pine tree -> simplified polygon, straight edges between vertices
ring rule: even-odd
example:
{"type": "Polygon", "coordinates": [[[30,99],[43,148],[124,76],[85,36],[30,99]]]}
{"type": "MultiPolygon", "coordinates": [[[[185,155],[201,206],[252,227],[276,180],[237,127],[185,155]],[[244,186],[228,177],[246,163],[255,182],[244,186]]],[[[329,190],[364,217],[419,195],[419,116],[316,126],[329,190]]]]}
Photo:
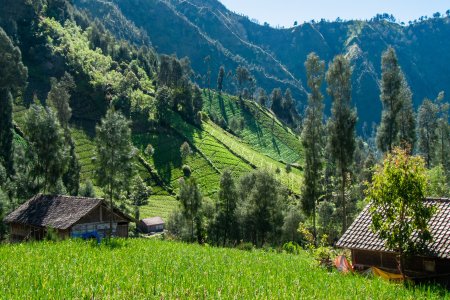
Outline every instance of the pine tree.
{"type": "Polygon", "coordinates": [[[436,100],[436,104],[438,107],[437,132],[436,162],[436,163],[442,165],[445,171],[450,178],[450,133],[449,114],[450,104],[444,101],[444,92],[441,92],[436,100]]]}
{"type": "MultiPolygon", "coordinates": [[[[113,199],[118,199],[121,191],[127,187],[131,177],[132,168],[131,163],[133,153],[131,143],[131,131],[129,127],[129,122],[120,112],[116,112],[113,108],[110,108],[101,122],[96,128],[96,141],[97,183],[103,188],[105,195],[108,196],[111,210],[113,207],[113,199]]],[[[112,236],[112,230],[113,216],[111,213],[109,235],[112,236]]]]}
{"type": "Polygon", "coordinates": [[[429,99],[425,99],[419,108],[418,113],[418,149],[420,154],[424,157],[426,162],[427,168],[431,167],[434,157],[436,147],[436,143],[438,138],[437,133],[438,124],[437,120],[439,107],[429,99]]]}
{"type": "Polygon", "coordinates": [[[217,82],[217,87],[219,91],[220,92],[221,92],[223,88],[223,84],[225,73],[224,67],[222,65],[219,70],[217,82]]]}
{"type": "Polygon", "coordinates": [[[314,53],[310,53],[305,63],[305,67],[307,72],[307,81],[310,92],[308,95],[308,105],[305,114],[306,116],[303,124],[302,141],[305,151],[305,161],[304,182],[302,190],[302,206],[305,212],[308,216],[312,216],[313,220],[313,234],[315,239],[317,235],[316,228],[316,205],[321,193],[320,181],[322,177],[323,149],[324,145],[324,136],[323,111],[324,107],[321,89],[324,78],[325,63],[314,53]]]}
{"type": "Polygon", "coordinates": [[[195,226],[198,234],[201,224],[198,219],[200,218],[200,213],[202,206],[202,202],[203,198],[198,185],[195,179],[191,177],[192,178],[186,179],[180,179],[180,186],[179,197],[183,215],[190,227],[190,231],[191,241],[194,241],[194,232],[195,226]]]}
{"type": "Polygon", "coordinates": [[[0,154],[0,162],[4,161],[3,162],[7,171],[10,176],[14,174],[13,155],[13,122],[12,118],[13,102],[11,93],[6,89],[0,89],[0,154]]]}
{"type": "Polygon", "coordinates": [[[71,90],[75,89],[75,83],[72,76],[66,72],[59,82],[55,78],[51,78],[51,89],[47,97],[47,104],[55,110],[57,114],[60,123],[64,130],[67,130],[70,119],[72,115],[72,111],[70,105],[71,90]]]}
{"type": "Polygon", "coordinates": [[[329,145],[330,153],[333,160],[336,164],[339,173],[341,189],[340,194],[340,205],[342,209],[342,234],[347,229],[348,215],[345,192],[350,169],[353,162],[353,156],[355,149],[355,128],[357,120],[356,110],[351,105],[351,67],[349,62],[343,55],[338,55],[333,60],[326,75],[327,85],[328,83],[327,91],[332,100],[332,110],[328,125],[329,145]]]}
{"type": "Polygon", "coordinates": [[[283,108],[283,96],[281,90],[282,89],[276,88],[272,91],[271,98],[271,109],[274,113],[275,115],[279,116],[282,114],[283,108]]]}
{"type": "Polygon", "coordinates": [[[391,152],[393,148],[397,143],[397,138],[399,129],[398,126],[398,115],[402,108],[402,83],[403,77],[397,58],[395,51],[391,46],[383,54],[382,61],[381,100],[383,104],[383,107],[381,123],[377,132],[377,145],[380,150],[384,152],[391,152]]]}
{"type": "Polygon", "coordinates": [[[14,175],[13,156],[13,124],[12,120],[13,102],[11,91],[16,90],[22,87],[26,84],[28,73],[27,69],[23,64],[21,58],[21,53],[18,47],[14,47],[13,43],[1,27],[0,28],[0,111],[0,161],[3,161],[4,165],[9,176],[14,175]]]}
{"type": "Polygon", "coordinates": [[[412,100],[412,93],[408,84],[404,76],[402,76],[402,81],[400,97],[402,102],[402,107],[398,114],[396,122],[397,122],[399,131],[398,132],[398,140],[401,147],[409,150],[412,154],[416,140],[416,130],[415,117],[412,100]]]}
{"type": "Polygon", "coordinates": [[[64,135],[61,127],[57,119],[56,113],[50,108],[39,105],[33,104],[27,113],[25,121],[25,130],[31,150],[33,151],[37,158],[32,167],[32,174],[37,182],[37,187],[45,193],[55,191],[58,183],[65,170],[67,159],[66,150],[64,144],[64,135]]]}
{"type": "Polygon", "coordinates": [[[235,184],[232,175],[231,171],[227,169],[223,173],[221,179],[218,199],[217,206],[218,213],[217,218],[217,225],[221,232],[223,240],[223,246],[225,246],[227,241],[231,236],[231,229],[235,227],[235,212],[237,204],[237,193],[235,184]]]}

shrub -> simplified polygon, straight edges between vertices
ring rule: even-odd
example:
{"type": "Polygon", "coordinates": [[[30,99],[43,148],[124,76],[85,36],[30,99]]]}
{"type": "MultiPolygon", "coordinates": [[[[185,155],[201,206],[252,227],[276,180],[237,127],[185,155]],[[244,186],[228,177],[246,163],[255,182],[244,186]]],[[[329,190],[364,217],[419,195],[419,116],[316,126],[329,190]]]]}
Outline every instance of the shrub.
{"type": "Polygon", "coordinates": [[[190,166],[188,165],[183,165],[182,168],[183,173],[185,177],[190,177],[191,173],[192,173],[191,170],[190,166]]]}

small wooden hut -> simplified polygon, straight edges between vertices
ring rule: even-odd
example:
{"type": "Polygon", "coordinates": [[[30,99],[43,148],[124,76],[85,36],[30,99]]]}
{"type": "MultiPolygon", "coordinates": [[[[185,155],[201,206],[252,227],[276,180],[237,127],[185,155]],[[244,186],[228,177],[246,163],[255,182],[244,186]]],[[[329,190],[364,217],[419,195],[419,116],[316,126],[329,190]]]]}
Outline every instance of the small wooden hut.
{"type": "Polygon", "coordinates": [[[140,221],[139,226],[141,232],[146,233],[154,233],[163,232],[164,230],[164,224],[165,224],[162,218],[160,217],[153,217],[151,218],[147,218],[140,221]]]}
{"type": "MultiPolygon", "coordinates": [[[[433,239],[427,246],[427,250],[423,253],[408,258],[405,262],[405,273],[409,276],[413,277],[432,276],[446,274],[450,274],[450,199],[444,198],[428,198],[424,200],[430,205],[434,205],[437,209],[436,213],[428,223],[433,239]]],[[[337,243],[338,247],[351,249],[352,260],[354,267],[359,269],[363,269],[371,267],[378,267],[393,273],[399,273],[396,254],[386,248],[382,239],[375,233],[371,230],[371,218],[368,205],[360,214],[349,228],[337,243]]]]}
{"type": "Polygon", "coordinates": [[[10,239],[13,241],[36,240],[40,240],[44,238],[49,228],[55,229],[61,239],[72,237],[95,237],[100,238],[104,237],[109,233],[110,225],[110,219],[112,214],[112,235],[119,237],[128,237],[128,230],[129,224],[133,219],[114,207],[112,211],[103,199],[54,195],[46,195],[38,194],[23,204],[7,216],[4,221],[10,226],[10,239]]]}

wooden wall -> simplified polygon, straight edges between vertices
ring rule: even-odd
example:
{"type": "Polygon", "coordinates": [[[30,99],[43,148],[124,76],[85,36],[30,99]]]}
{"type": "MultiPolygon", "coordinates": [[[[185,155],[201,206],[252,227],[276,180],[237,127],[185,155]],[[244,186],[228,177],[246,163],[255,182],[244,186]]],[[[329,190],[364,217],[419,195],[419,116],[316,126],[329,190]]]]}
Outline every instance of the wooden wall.
{"type": "MultiPolygon", "coordinates": [[[[352,249],[352,255],[353,265],[360,266],[364,268],[373,266],[382,268],[394,272],[398,272],[398,267],[395,253],[359,250],[352,249]]],[[[430,257],[418,256],[409,257],[405,262],[405,271],[413,275],[424,274],[446,274],[450,273],[450,259],[442,259],[430,257]]]]}

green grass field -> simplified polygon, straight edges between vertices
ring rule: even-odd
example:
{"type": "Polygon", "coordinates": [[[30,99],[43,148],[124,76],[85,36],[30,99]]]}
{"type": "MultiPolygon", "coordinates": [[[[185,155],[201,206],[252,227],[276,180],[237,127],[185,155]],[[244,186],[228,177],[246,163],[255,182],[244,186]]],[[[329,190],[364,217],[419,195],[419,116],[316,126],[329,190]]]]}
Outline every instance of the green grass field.
{"type": "Polygon", "coordinates": [[[5,299],[211,299],[437,299],[450,298],[448,294],[434,287],[413,288],[407,289],[400,285],[387,282],[380,279],[367,279],[360,276],[344,275],[317,267],[315,261],[306,253],[295,255],[268,253],[256,250],[251,252],[146,239],[116,241],[116,247],[95,245],[91,243],[71,240],[58,243],[37,243],[6,245],[0,246],[0,298],[5,299]]]}

